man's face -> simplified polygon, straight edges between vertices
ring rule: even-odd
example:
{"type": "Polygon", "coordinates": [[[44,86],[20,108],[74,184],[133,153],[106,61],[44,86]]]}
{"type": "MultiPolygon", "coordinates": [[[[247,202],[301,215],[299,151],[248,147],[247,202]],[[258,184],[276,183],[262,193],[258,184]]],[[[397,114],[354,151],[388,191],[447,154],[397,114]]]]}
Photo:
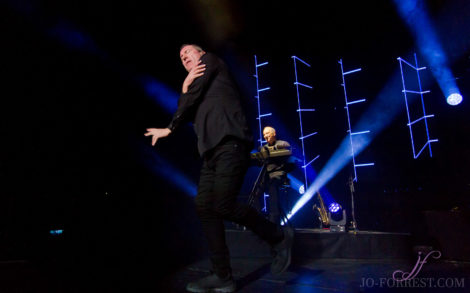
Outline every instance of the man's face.
{"type": "Polygon", "coordinates": [[[275,142],[276,138],[276,133],[274,129],[270,127],[266,127],[263,131],[263,136],[265,140],[266,140],[269,145],[271,145],[275,142]]]}
{"type": "Polygon", "coordinates": [[[191,45],[187,45],[182,48],[180,52],[180,57],[183,65],[188,72],[192,69],[199,64],[199,61],[201,57],[206,52],[202,51],[199,51],[194,47],[191,45]]]}

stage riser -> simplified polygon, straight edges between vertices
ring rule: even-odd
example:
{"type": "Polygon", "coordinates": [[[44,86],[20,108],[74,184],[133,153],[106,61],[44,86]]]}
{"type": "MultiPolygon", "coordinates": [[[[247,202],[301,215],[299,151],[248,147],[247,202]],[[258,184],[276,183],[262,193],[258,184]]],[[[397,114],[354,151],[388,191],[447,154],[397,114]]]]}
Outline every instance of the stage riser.
{"type": "Polygon", "coordinates": [[[442,257],[446,259],[466,261],[470,261],[470,234],[468,231],[468,227],[470,223],[470,214],[468,211],[464,212],[438,211],[426,211],[424,213],[426,221],[426,232],[431,241],[442,253],[442,257]]]}
{"type": "MultiPolygon", "coordinates": [[[[300,232],[296,231],[295,240],[293,250],[293,257],[299,259],[337,258],[352,259],[406,259],[410,257],[412,253],[412,247],[409,235],[398,234],[380,233],[365,234],[310,232],[300,232]]],[[[270,257],[270,249],[268,245],[250,231],[227,230],[226,236],[228,244],[232,257],[270,257]]]]}

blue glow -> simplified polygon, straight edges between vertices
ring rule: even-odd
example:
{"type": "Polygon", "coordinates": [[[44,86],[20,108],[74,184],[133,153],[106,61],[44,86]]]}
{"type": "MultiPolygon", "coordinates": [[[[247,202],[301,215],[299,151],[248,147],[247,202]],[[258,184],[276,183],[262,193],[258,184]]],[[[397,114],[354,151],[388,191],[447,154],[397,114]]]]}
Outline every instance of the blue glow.
{"type": "Polygon", "coordinates": [[[407,127],[408,126],[412,125],[424,119],[434,117],[434,115],[432,114],[430,115],[426,115],[415,120],[409,123],[407,123],[407,127]]]}
{"type": "MultiPolygon", "coordinates": [[[[90,36],[78,30],[70,23],[63,21],[50,28],[43,28],[46,33],[60,42],[61,44],[70,49],[77,50],[98,56],[102,62],[106,62],[111,66],[126,79],[135,78],[139,81],[148,95],[154,98],[155,101],[167,111],[172,113],[176,111],[179,94],[167,86],[151,77],[144,77],[136,78],[134,74],[110,60],[107,54],[98,48],[96,44],[90,36]]],[[[144,160],[154,172],[166,178],[175,183],[176,187],[181,189],[191,195],[196,195],[196,185],[168,163],[162,159],[158,157],[154,150],[147,146],[142,147],[148,155],[152,155],[154,159],[153,166],[149,160],[144,160]]],[[[22,8],[20,11],[29,15],[36,9],[31,5],[14,5],[18,8],[22,8]]],[[[61,234],[63,230],[50,230],[51,235],[61,234]]],[[[15,3],[18,1],[11,1],[10,2],[15,3]]]]}
{"type": "Polygon", "coordinates": [[[343,75],[347,75],[353,73],[358,72],[362,70],[363,69],[359,68],[354,70],[348,71],[343,73],[343,75]]]}
{"type": "Polygon", "coordinates": [[[255,74],[254,76],[256,80],[256,94],[255,98],[257,99],[257,104],[258,116],[256,119],[258,120],[259,132],[259,138],[260,139],[256,140],[260,142],[260,147],[262,146],[263,142],[266,142],[263,140],[262,127],[261,118],[265,117],[273,115],[271,114],[273,113],[262,114],[261,111],[260,92],[265,91],[270,89],[270,87],[268,87],[261,89],[259,87],[259,78],[258,67],[263,66],[268,64],[268,62],[263,62],[265,63],[258,64],[257,57],[258,56],[254,55],[255,63],[255,74]]]}
{"type": "Polygon", "coordinates": [[[302,168],[306,168],[314,161],[320,157],[320,155],[317,155],[317,156],[305,165],[302,166],[302,168]]]}
{"type": "Polygon", "coordinates": [[[369,133],[371,132],[368,130],[364,131],[358,132],[352,132],[351,135],[357,135],[369,133]]]}
{"type": "Polygon", "coordinates": [[[312,86],[308,85],[298,82],[294,82],[295,85],[299,85],[310,89],[314,88],[312,86]]]}
{"type": "Polygon", "coordinates": [[[365,99],[358,99],[360,100],[351,101],[353,102],[348,102],[347,105],[349,105],[359,103],[364,102],[367,100],[365,99]]]}
{"type": "MultiPolygon", "coordinates": [[[[60,41],[63,45],[71,49],[78,50],[97,55],[101,57],[103,61],[110,61],[106,54],[101,51],[90,36],[75,29],[70,23],[62,22],[47,31],[53,37],[60,41]]],[[[156,80],[152,77],[147,76],[138,78],[146,93],[149,96],[160,106],[164,108],[168,112],[173,113],[176,111],[179,94],[166,85],[156,80]]],[[[129,73],[121,68],[117,68],[127,79],[129,73]]]]}
{"type": "Polygon", "coordinates": [[[294,205],[288,217],[289,218],[296,214],[307,202],[311,200],[316,193],[318,191],[343,167],[344,167],[351,158],[351,155],[349,143],[349,139],[347,136],[342,142],[340,146],[333,155],[320,172],[313,182],[302,196],[294,205]]]}
{"type": "MultiPolygon", "coordinates": [[[[296,56],[292,56],[293,62],[294,64],[295,80],[294,84],[296,88],[297,99],[298,103],[298,107],[297,111],[299,115],[300,133],[299,139],[301,143],[302,157],[303,163],[302,167],[304,175],[304,184],[299,183],[297,184],[299,192],[302,196],[290,212],[287,213],[287,218],[290,219],[300,208],[299,201],[306,198],[305,186],[308,186],[309,183],[308,178],[316,178],[316,173],[311,166],[312,162],[319,158],[319,154],[309,162],[306,162],[306,158],[304,140],[305,139],[318,133],[316,132],[312,133],[308,135],[304,136],[303,132],[302,113],[304,111],[316,111],[313,109],[303,109],[301,106],[299,89],[299,85],[304,86],[305,85],[298,82],[297,65],[297,60],[309,67],[312,67],[307,63],[296,56]]],[[[330,194],[326,190],[323,197],[326,203],[332,202],[333,200],[330,194]]],[[[314,193],[307,195],[309,199],[313,197],[314,193]]],[[[310,90],[313,87],[307,86],[310,90]]]]}
{"type": "Polygon", "coordinates": [[[140,146],[140,153],[142,162],[151,170],[153,174],[159,177],[165,178],[168,182],[172,183],[174,187],[182,191],[188,195],[193,196],[197,195],[197,188],[196,184],[183,173],[177,169],[170,163],[159,155],[155,149],[149,145],[145,144],[141,141],[140,146]]]}
{"type": "MultiPolygon", "coordinates": [[[[272,114],[273,113],[265,114],[261,114],[261,104],[259,90],[259,73],[257,69],[261,65],[265,65],[269,62],[258,64],[257,56],[255,54],[255,74],[253,75],[256,79],[256,88],[257,92],[255,96],[257,100],[258,104],[258,117],[257,117],[259,128],[259,137],[260,146],[267,142],[262,137],[261,117],[262,118],[272,114]]],[[[294,155],[300,158],[300,154],[297,152],[302,148],[297,144],[297,140],[290,135],[290,128],[289,130],[284,127],[282,123],[274,123],[276,129],[278,133],[282,133],[282,137],[291,144],[294,155]]],[[[290,179],[290,187],[294,190],[300,194],[304,194],[306,190],[305,183],[300,180],[292,175],[293,174],[288,174],[288,178],[290,179]]],[[[310,164],[320,156],[317,156],[303,168],[304,176],[310,178],[316,178],[316,173],[310,164]]],[[[322,192],[322,196],[325,203],[333,202],[332,196],[325,188],[322,192]]],[[[299,112],[312,112],[316,109],[301,109],[301,108],[296,111],[299,112]]],[[[301,62],[310,67],[306,62],[294,56],[293,55],[293,59],[301,62]]],[[[269,104],[269,101],[264,102],[269,104]]]]}
{"type": "MultiPolygon", "coordinates": [[[[357,136],[354,142],[355,153],[359,155],[371,142],[376,134],[377,135],[393,122],[398,113],[402,110],[402,98],[396,94],[397,90],[402,87],[401,80],[401,73],[398,68],[391,76],[378,95],[372,100],[371,104],[364,113],[359,121],[354,127],[356,129],[362,129],[367,128],[371,130],[372,135],[365,135],[357,136]]],[[[297,201],[292,209],[288,214],[288,219],[294,215],[322,188],[352,159],[350,145],[350,139],[348,134],[339,145],[334,153],[319,172],[314,181],[308,188],[301,198],[297,201]]],[[[326,204],[326,198],[322,192],[322,194],[326,204]]]]}
{"type": "Polygon", "coordinates": [[[448,104],[453,106],[457,105],[461,103],[463,99],[461,94],[459,93],[451,93],[447,98],[447,102],[448,104]]]}
{"type": "Polygon", "coordinates": [[[59,235],[63,233],[63,230],[59,229],[57,230],[51,230],[48,232],[52,235],[59,235]]]}
{"type": "Polygon", "coordinates": [[[263,206],[261,210],[263,212],[267,212],[267,207],[266,198],[269,198],[269,195],[265,193],[263,195],[263,206]]]}
{"type": "Polygon", "coordinates": [[[288,174],[288,177],[290,181],[290,185],[292,189],[296,191],[300,194],[303,194],[305,191],[305,187],[302,181],[299,180],[291,174],[288,174]]]}
{"type": "Polygon", "coordinates": [[[258,115],[260,116],[256,118],[256,119],[260,120],[258,119],[265,117],[270,116],[273,114],[271,113],[266,113],[268,114],[264,114],[258,115]]]}
{"type": "Polygon", "coordinates": [[[312,89],[312,87],[299,82],[298,79],[297,64],[297,60],[309,67],[312,67],[307,63],[296,56],[292,56],[293,62],[294,64],[295,80],[294,84],[296,88],[297,99],[298,103],[298,107],[297,111],[299,116],[300,131],[300,135],[299,140],[301,141],[302,157],[303,163],[302,167],[304,172],[304,186],[308,186],[309,182],[308,177],[307,166],[308,166],[320,156],[318,156],[312,160],[308,164],[306,161],[306,157],[304,139],[305,139],[318,133],[316,132],[306,135],[305,136],[303,132],[303,128],[302,111],[311,111],[315,109],[304,109],[301,106],[299,89],[299,85],[312,89]]]}
{"type": "MultiPolygon", "coordinates": [[[[390,79],[379,94],[373,101],[360,120],[354,127],[360,129],[369,128],[375,136],[379,133],[392,122],[394,117],[399,113],[402,108],[401,99],[397,98],[396,92],[400,87],[401,77],[398,69],[390,79]]],[[[288,219],[294,215],[321,189],[352,159],[350,143],[350,135],[347,135],[342,141],[334,153],[320,171],[313,182],[299,200],[295,204],[292,209],[288,214],[288,219]]],[[[354,149],[356,154],[360,153],[369,145],[373,138],[373,135],[362,135],[355,137],[353,143],[354,149]]],[[[325,196],[325,192],[321,192],[325,203],[333,201],[331,197],[325,196]]]]}
{"type": "Polygon", "coordinates": [[[166,85],[162,83],[151,77],[147,76],[148,77],[141,77],[140,82],[144,89],[146,94],[154,101],[160,106],[164,108],[167,112],[172,113],[176,112],[179,95],[178,93],[166,85]]]}
{"type": "Polygon", "coordinates": [[[369,166],[373,166],[376,164],[374,163],[365,163],[361,164],[355,164],[355,167],[360,167],[369,166]]]}
{"type": "Polygon", "coordinates": [[[95,43],[91,37],[81,32],[74,28],[70,23],[63,22],[48,30],[48,33],[53,37],[60,41],[62,44],[71,49],[78,50],[90,53],[100,53],[95,43]]]}
{"type": "Polygon", "coordinates": [[[353,163],[354,178],[353,180],[357,182],[357,176],[356,167],[364,166],[368,166],[375,165],[372,163],[360,164],[356,164],[355,157],[355,150],[354,145],[353,136],[358,135],[365,134],[370,132],[370,130],[363,131],[357,132],[352,132],[350,114],[349,109],[349,105],[364,102],[367,100],[365,99],[361,99],[350,102],[348,101],[347,92],[346,88],[345,75],[361,71],[361,68],[345,72],[344,73],[343,62],[341,58],[338,63],[340,64],[341,71],[342,75],[342,84],[344,93],[345,101],[345,106],[348,124],[348,128],[347,132],[349,133],[349,137],[351,152],[352,163],[353,163]]]}
{"type": "MultiPolygon", "coordinates": [[[[99,56],[103,62],[108,62],[114,66],[106,53],[99,48],[91,36],[74,28],[74,25],[65,21],[58,22],[58,24],[51,28],[47,29],[47,33],[68,48],[85,52],[99,56]]],[[[173,113],[176,111],[179,94],[164,84],[151,77],[140,77],[138,79],[147,94],[162,107],[168,112],[173,113]]],[[[132,78],[129,72],[125,69],[115,65],[115,70],[124,75],[124,78],[132,78]]]]}
{"type": "Polygon", "coordinates": [[[430,65],[431,71],[445,97],[447,97],[458,90],[454,77],[448,65],[447,55],[446,54],[442,47],[426,8],[425,2],[421,0],[394,0],[399,12],[413,33],[417,46],[429,65],[430,65]]]}
{"type": "Polygon", "coordinates": [[[338,203],[334,202],[335,203],[331,203],[329,206],[329,211],[332,213],[337,213],[341,208],[341,207],[338,203]]]}
{"type": "MultiPolygon", "coordinates": [[[[420,91],[406,90],[402,90],[403,93],[410,93],[419,94],[423,94],[430,93],[430,91],[429,90],[425,91],[420,91]]],[[[398,58],[402,60],[404,59],[398,58]]]]}
{"type": "Polygon", "coordinates": [[[427,145],[429,148],[429,153],[431,158],[432,156],[431,142],[435,142],[438,140],[431,140],[430,138],[428,126],[427,119],[428,118],[434,117],[434,115],[426,115],[426,112],[424,104],[423,94],[430,92],[428,91],[423,91],[422,88],[420,76],[420,70],[424,68],[424,67],[419,68],[416,54],[414,54],[415,66],[412,65],[401,57],[397,58],[399,62],[403,89],[402,92],[404,96],[408,121],[407,125],[409,128],[413,155],[414,159],[417,159],[427,145]],[[424,120],[425,127],[427,140],[425,144],[417,154],[416,152],[414,142],[412,125],[422,120],[424,120]],[[423,116],[412,122],[410,120],[410,114],[407,93],[417,94],[420,95],[421,106],[423,114],[423,116]],[[419,91],[411,91],[406,89],[405,79],[404,74],[403,67],[403,63],[408,66],[412,68],[416,71],[419,91]]]}
{"type": "Polygon", "coordinates": [[[309,134],[305,136],[299,137],[300,140],[302,140],[309,137],[317,134],[319,132],[315,132],[310,134],[309,134]]]}
{"type": "Polygon", "coordinates": [[[294,58],[294,63],[296,59],[297,60],[301,62],[305,65],[309,67],[311,67],[311,65],[301,59],[296,56],[292,56],[293,60],[294,58]]]}

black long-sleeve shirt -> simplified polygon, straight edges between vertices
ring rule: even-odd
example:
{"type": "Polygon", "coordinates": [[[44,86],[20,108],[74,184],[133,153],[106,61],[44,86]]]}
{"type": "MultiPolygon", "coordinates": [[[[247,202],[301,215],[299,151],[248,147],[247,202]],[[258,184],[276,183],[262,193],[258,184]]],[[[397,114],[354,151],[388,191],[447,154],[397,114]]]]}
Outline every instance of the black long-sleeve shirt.
{"type": "Polygon", "coordinates": [[[240,102],[240,94],[235,82],[231,76],[225,63],[215,55],[210,53],[206,53],[201,58],[202,63],[207,65],[203,75],[195,79],[189,87],[187,93],[181,94],[178,104],[178,108],[174,115],[168,127],[172,132],[184,122],[193,122],[195,131],[198,138],[198,149],[201,156],[206,152],[216,146],[224,137],[231,136],[236,137],[242,140],[252,143],[252,136],[247,123],[245,115],[240,102]]]}

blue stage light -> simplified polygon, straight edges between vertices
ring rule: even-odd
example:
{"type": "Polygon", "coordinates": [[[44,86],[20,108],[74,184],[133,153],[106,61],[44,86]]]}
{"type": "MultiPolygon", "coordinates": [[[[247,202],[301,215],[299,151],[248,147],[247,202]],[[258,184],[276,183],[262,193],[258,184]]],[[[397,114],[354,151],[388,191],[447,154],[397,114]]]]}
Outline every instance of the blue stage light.
{"type": "Polygon", "coordinates": [[[331,203],[329,206],[329,211],[332,213],[337,213],[341,208],[341,207],[338,203],[334,202],[335,203],[331,203]]]}
{"type": "Polygon", "coordinates": [[[92,54],[96,54],[104,57],[103,53],[98,47],[92,38],[87,34],[75,28],[74,28],[73,24],[63,21],[51,28],[47,30],[48,34],[55,38],[65,46],[70,49],[77,50],[85,52],[92,54]]]}
{"type": "Polygon", "coordinates": [[[194,197],[197,193],[197,187],[191,178],[187,177],[183,172],[175,167],[168,161],[158,154],[157,151],[147,144],[143,143],[138,144],[140,149],[141,161],[158,177],[164,178],[168,182],[178,189],[182,191],[188,195],[194,197]]]}
{"type": "Polygon", "coordinates": [[[447,103],[450,105],[455,106],[461,103],[463,99],[461,94],[457,93],[451,93],[447,98],[447,103]]]}
{"type": "MultiPolygon", "coordinates": [[[[427,10],[425,1],[421,0],[395,0],[396,5],[400,14],[410,29],[414,36],[416,44],[429,65],[432,73],[445,97],[449,100],[449,93],[454,93],[457,88],[458,89],[455,79],[449,65],[448,57],[434,28],[434,25],[427,10]]],[[[450,101],[454,103],[458,101],[457,95],[456,99],[450,101]]],[[[448,103],[451,105],[456,105],[459,103],[453,104],[448,103]]]]}
{"type": "Polygon", "coordinates": [[[178,93],[167,85],[159,81],[152,77],[148,76],[140,77],[140,82],[144,89],[146,94],[150,97],[161,107],[165,109],[168,113],[172,113],[176,112],[179,95],[178,93]]]}
{"type": "MultiPolygon", "coordinates": [[[[258,117],[257,117],[259,129],[259,140],[260,146],[267,142],[263,140],[262,133],[262,125],[261,120],[269,115],[270,125],[274,126],[278,133],[282,134],[282,139],[287,141],[291,144],[293,152],[293,157],[299,158],[303,158],[303,164],[301,167],[304,174],[304,180],[299,180],[291,174],[287,175],[290,181],[290,187],[301,195],[303,196],[307,191],[306,181],[308,183],[307,178],[316,178],[316,173],[312,166],[312,162],[319,158],[319,154],[307,163],[305,159],[305,151],[303,145],[303,140],[317,134],[316,132],[305,135],[303,135],[302,124],[300,125],[301,131],[300,137],[295,137],[291,136],[291,132],[279,121],[270,122],[277,119],[271,113],[263,114],[260,109],[260,92],[265,91],[270,89],[270,87],[260,89],[258,80],[259,76],[258,67],[259,67],[269,64],[268,62],[258,64],[256,54],[255,56],[255,73],[254,77],[256,78],[256,93],[255,98],[257,99],[258,109],[258,117]],[[298,138],[302,143],[302,148],[297,143],[298,138]]],[[[302,112],[314,112],[316,109],[306,108],[300,108],[300,103],[297,110],[300,119],[302,112]]],[[[325,196],[324,201],[328,203],[333,201],[332,197],[326,189],[321,193],[325,196]]],[[[297,77],[294,83],[297,89],[300,86],[312,89],[311,86],[298,82],[297,77]]],[[[311,66],[293,55],[294,63],[294,67],[297,65],[295,61],[299,61],[309,67],[311,66]]],[[[298,211],[298,207],[287,214],[287,218],[292,217],[294,213],[298,211]]],[[[263,103],[269,104],[269,100],[263,100],[263,103]]],[[[231,65],[236,67],[236,64],[231,65]]]]}
{"type": "MultiPolygon", "coordinates": [[[[369,129],[373,135],[360,135],[353,141],[356,154],[360,154],[370,143],[373,139],[379,133],[392,122],[394,117],[399,113],[402,108],[401,100],[396,97],[396,91],[400,86],[401,75],[397,70],[386,84],[379,95],[375,98],[369,107],[362,116],[361,120],[352,127],[355,129],[369,129]]],[[[312,199],[314,195],[330,181],[352,158],[349,133],[343,140],[325,165],[315,178],[314,182],[308,186],[306,191],[296,203],[289,214],[289,218],[296,214],[306,203],[312,199]]],[[[323,198],[326,204],[334,201],[331,197],[329,202],[327,198],[323,198]]]]}
{"type": "Polygon", "coordinates": [[[290,182],[290,187],[294,190],[298,192],[299,194],[303,194],[305,191],[305,187],[302,181],[301,181],[295,177],[291,174],[288,174],[288,178],[290,182]]]}

